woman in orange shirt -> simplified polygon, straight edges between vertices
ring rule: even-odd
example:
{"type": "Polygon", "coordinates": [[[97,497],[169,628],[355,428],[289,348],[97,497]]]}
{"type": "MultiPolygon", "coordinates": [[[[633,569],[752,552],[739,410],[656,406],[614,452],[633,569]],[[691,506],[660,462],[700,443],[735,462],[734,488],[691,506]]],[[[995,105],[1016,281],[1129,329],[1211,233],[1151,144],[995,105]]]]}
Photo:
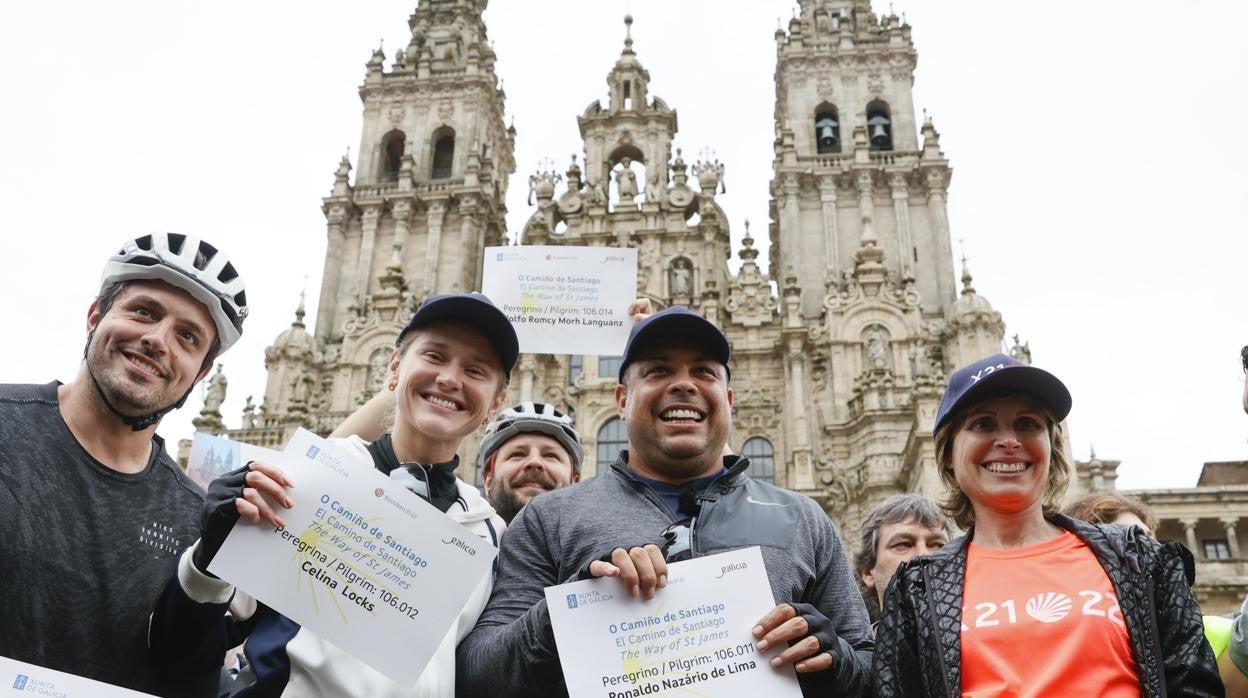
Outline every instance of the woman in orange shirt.
{"type": "Polygon", "coordinates": [[[1056,376],[998,354],[955,371],[940,407],[934,429],[939,473],[950,493],[941,506],[968,533],[931,555],[917,558],[898,570],[888,590],[875,653],[876,690],[879,696],[1220,696],[1224,693],[1210,649],[1203,636],[1199,609],[1189,587],[1193,558],[1181,545],[1159,543],[1134,528],[1089,524],[1060,515],[1056,508],[1072,471],[1059,425],[1071,408],[1070,394],[1056,376]]]}

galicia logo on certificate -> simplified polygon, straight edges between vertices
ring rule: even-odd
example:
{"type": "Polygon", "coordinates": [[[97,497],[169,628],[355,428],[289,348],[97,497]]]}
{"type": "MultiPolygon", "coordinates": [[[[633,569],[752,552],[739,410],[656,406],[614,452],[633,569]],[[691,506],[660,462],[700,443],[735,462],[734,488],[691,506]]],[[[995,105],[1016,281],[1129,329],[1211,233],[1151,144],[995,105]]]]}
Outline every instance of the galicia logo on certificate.
{"type": "Polygon", "coordinates": [[[757,621],[775,606],[758,546],[669,565],[669,583],[649,601],[628,597],[619,581],[609,577],[546,588],[546,596],[565,679],[571,698],[632,698],[636,696],[675,696],[800,698],[801,692],[792,666],[773,670],[768,661],[780,648],[765,655],[756,649],[751,631],[757,621]]]}

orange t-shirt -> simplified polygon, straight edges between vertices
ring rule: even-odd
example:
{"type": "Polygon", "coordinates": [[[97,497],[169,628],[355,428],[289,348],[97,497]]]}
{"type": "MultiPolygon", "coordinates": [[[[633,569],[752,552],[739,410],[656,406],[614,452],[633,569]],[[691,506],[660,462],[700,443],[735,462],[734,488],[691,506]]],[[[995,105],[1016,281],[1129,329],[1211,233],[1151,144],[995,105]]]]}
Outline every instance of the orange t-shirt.
{"type": "Polygon", "coordinates": [[[1091,549],[1071,532],[1064,532],[1058,537],[1042,544],[1014,549],[987,549],[973,544],[969,545],[961,630],[962,696],[1063,696],[1140,697],[1140,691],[1129,639],[1113,586],[1091,549]]]}

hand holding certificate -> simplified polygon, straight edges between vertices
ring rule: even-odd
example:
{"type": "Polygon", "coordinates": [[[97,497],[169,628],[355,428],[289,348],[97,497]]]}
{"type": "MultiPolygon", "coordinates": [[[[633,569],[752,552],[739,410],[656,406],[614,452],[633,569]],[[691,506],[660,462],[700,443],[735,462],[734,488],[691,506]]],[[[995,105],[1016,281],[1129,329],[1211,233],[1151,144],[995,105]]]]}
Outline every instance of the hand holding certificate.
{"type": "Polygon", "coordinates": [[[284,526],[236,524],[210,564],[209,570],[404,686],[413,686],[467,600],[488,573],[496,552],[493,546],[349,452],[302,429],[282,452],[268,456],[299,485],[286,491],[295,506],[283,512],[284,526]]]}
{"type": "Polygon", "coordinates": [[[707,696],[801,696],[793,668],[772,669],[768,658],[757,650],[751,631],[758,620],[774,606],[760,550],[754,547],[668,565],[668,584],[648,600],[627,596],[617,580],[597,579],[546,588],[546,598],[570,697],[628,698],[685,691],[707,696]]]}

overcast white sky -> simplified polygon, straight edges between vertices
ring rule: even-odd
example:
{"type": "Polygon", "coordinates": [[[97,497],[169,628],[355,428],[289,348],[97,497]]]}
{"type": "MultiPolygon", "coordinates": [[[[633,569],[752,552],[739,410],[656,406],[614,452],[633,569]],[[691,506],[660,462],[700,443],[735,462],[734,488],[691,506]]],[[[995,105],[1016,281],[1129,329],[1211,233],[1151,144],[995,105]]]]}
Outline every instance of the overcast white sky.
{"type": "MultiPolygon", "coordinates": [[[[914,103],[932,114],[955,172],[949,200],[953,238],[964,240],[977,288],[1032,347],[1035,362],[1067,381],[1076,401],[1070,419],[1077,456],[1122,459],[1121,487],[1193,486],[1203,461],[1248,458],[1248,419],[1239,408],[1238,348],[1248,340],[1243,301],[1248,148],[1240,121],[1248,104],[1248,5],[1230,0],[1175,3],[1111,1],[894,0],[895,11],[907,14],[919,54],[914,103]]],[[[0,27],[0,201],[4,215],[0,227],[0,382],[71,380],[83,349],[85,317],[103,261],[125,238],[157,229],[202,236],[228,251],[245,277],[253,310],[244,339],[222,359],[231,384],[223,412],[236,425],[245,396],[264,394],[263,349],[290,323],[301,287],[316,299],[326,239],[320,204],[341,154],[358,150],[361,107],[356,91],[371,51],[384,37],[388,55],[407,42],[406,21],[416,0],[267,2],[163,0],[105,3],[84,1],[16,3],[0,27]]],[[[539,0],[493,0],[486,16],[519,137],[508,227],[518,231],[527,215],[524,181],[544,157],[562,167],[579,147],[575,118],[592,100],[605,97],[605,77],[620,50],[625,10],[633,12],[635,48],[652,76],[651,92],[678,110],[686,156],[711,147],[727,166],[728,194],[721,198],[738,240],[748,217],[765,243],[773,111],[774,29],[796,4],[785,0],[539,0]]],[[[198,394],[160,429],[173,448],[203,401],[198,394]]]]}

